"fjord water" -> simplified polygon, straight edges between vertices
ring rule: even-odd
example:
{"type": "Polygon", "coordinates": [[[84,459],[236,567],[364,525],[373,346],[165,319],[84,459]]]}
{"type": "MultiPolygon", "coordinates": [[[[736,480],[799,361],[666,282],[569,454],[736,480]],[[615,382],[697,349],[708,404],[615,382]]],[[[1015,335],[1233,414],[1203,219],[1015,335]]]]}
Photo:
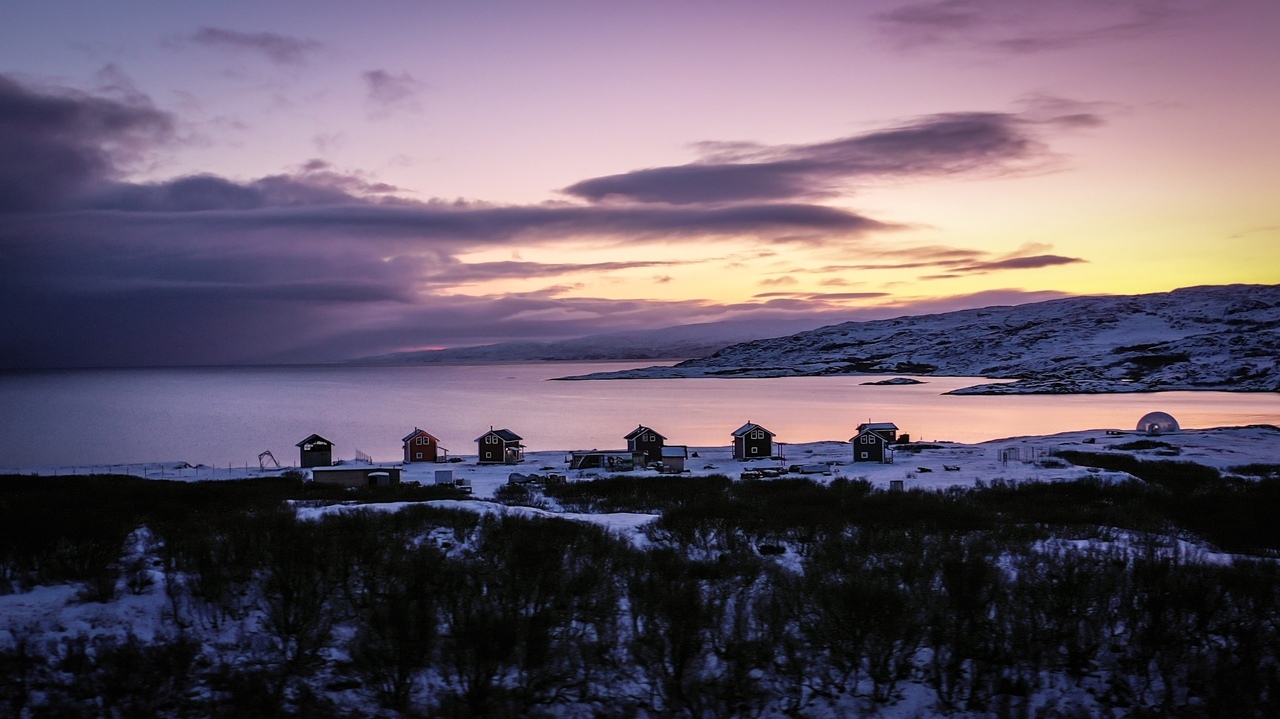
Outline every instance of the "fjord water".
{"type": "Polygon", "coordinates": [[[215,465],[256,465],[258,452],[269,449],[283,464],[297,464],[296,442],[314,432],[336,442],[336,457],[351,458],[358,449],[383,462],[401,457],[400,439],[418,426],[438,436],[453,455],[475,455],[474,439],[492,427],[507,427],[523,437],[529,450],[609,449],[625,447],[623,436],[640,423],[655,428],[673,444],[700,446],[728,445],[731,431],[751,420],[775,432],[780,442],[846,441],[860,421],[892,421],[916,439],[974,442],[1007,437],[1101,428],[1132,429],[1143,414],[1156,409],[1172,413],[1185,428],[1280,423],[1280,395],[1209,392],[1177,392],[1113,395],[947,396],[943,392],[981,382],[973,378],[924,378],[925,385],[869,386],[861,383],[885,377],[850,376],[767,379],[700,379],[599,381],[546,381],[556,377],[625,368],[639,363],[530,363],[501,365],[380,367],[368,366],[138,369],[0,373],[0,469],[168,461],[215,465]]]}

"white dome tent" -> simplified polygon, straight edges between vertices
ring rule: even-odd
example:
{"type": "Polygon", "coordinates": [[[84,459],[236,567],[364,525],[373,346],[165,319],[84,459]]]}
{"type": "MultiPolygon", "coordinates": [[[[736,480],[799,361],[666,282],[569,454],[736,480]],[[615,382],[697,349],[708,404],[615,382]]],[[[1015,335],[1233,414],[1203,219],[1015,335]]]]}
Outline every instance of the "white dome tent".
{"type": "Polygon", "coordinates": [[[1137,425],[1137,430],[1152,435],[1157,435],[1167,433],[1177,432],[1181,429],[1176,419],[1168,413],[1156,411],[1148,413],[1141,418],[1137,425]]]}

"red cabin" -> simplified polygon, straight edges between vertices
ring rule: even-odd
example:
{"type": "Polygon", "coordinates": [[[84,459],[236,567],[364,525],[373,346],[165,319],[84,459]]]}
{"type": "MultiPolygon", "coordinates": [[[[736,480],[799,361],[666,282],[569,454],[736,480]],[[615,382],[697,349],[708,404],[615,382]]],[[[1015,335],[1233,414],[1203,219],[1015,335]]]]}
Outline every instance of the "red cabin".
{"type": "Polygon", "coordinates": [[[447,458],[447,450],[441,447],[437,438],[423,430],[415,427],[414,431],[402,439],[404,447],[404,463],[423,462],[444,462],[447,458]]]}

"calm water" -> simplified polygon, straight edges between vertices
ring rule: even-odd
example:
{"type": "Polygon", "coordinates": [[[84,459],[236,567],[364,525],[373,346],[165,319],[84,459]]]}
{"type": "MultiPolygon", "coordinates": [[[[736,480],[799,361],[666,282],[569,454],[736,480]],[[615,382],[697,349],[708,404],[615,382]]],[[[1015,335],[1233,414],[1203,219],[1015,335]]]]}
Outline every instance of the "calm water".
{"type": "Polygon", "coordinates": [[[940,394],[978,381],[964,378],[931,378],[926,385],[863,387],[866,377],[549,382],[548,378],[632,366],[615,363],[558,363],[513,365],[401,367],[314,367],[110,370],[0,374],[0,468],[181,460],[196,464],[256,464],[257,453],[270,449],[283,464],[297,463],[296,443],[314,431],[334,441],[338,457],[351,458],[358,449],[381,461],[400,458],[400,439],[416,426],[434,433],[453,454],[475,455],[474,439],[494,425],[521,434],[530,450],[624,448],[623,436],[642,423],[667,435],[669,443],[703,446],[728,444],[730,431],[751,420],[777,432],[779,442],[847,440],[861,421],[893,421],[915,438],[973,441],[1092,428],[1132,428],[1143,414],[1156,409],[1172,413],[1186,428],[1262,423],[1280,425],[1280,395],[1183,392],[1132,395],[960,397],[940,394]]]}

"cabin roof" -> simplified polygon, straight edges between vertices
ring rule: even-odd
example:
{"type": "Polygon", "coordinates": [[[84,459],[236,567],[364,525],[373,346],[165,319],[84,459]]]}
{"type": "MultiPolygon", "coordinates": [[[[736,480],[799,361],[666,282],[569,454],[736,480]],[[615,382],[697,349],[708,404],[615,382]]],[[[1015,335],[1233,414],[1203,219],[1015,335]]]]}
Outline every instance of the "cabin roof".
{"type": "Polygon", "coordinates": [[[506,428],[496,430],[492,429],[474,440],[477,442],[492,434],[497,436],[505,442],[518,442],[523,438],[506,428]]]}
{"type": "Polygon", "coordinates": [[[297,443],[295,446],[300,447],[306,444],[313,444],[319,442],[323,442],[333,447],[333,443],[325,438],[317,434],[313,434],[297,443]]]}
{"type": "Polygon", "coordinates": [[[628,450],[606,450],[592,449],[590,450],[574,450],[570,451],[570,455],[574,457],[599,456],[607,456],[630,457],[634,454],[628,450]]]}
{"type": "Polygon", "coordinates": [[[896,432],[899,428],[893,422],[879,422],[873,423],[870,422],[866,423],[858,424],[857,431],[862,432],[867,430],[876,431],[892,430],[896,432]]]}
{"type": "Polygon", "coordinates": [[[775,434],[761,426],[754,423],[749,422],[733,432],[731,435],[737,437],[742,436],[755,429],[759,429],[763,431],[771,437],[775,436],[775,434]]]}
{"type": "Polygon", "coordinates": [[[669,457],[676,458],[674,457],[687,458],[688,454],[687,446],[681,445],[666,445],[661,450],[661,456],[665,458],[669,457]]]}
{"type": "Polygon", "coordinates": [[[854,442],[865,435],[869,435],[887,444],[890,440],[882,434],[876,431],[868,429],[861,431],[856,435],[848,440],[850,442],[854,442]]]}
{"type": "Polygon", "coordinates": [[[629,440],[633,439],[645,433],[652,433],[660,439],[665,440],[667,438],[651,428],[639,424],[638,427],[623,438],[629,440]]]}
{"type": "Polygon", "coordinates": [[[402,442],[407,442],[416,437],[422,435],[438,441],[438,439],[424,430],[415,427],[414,431],[408,435],[402,438],[402,442]]]}

